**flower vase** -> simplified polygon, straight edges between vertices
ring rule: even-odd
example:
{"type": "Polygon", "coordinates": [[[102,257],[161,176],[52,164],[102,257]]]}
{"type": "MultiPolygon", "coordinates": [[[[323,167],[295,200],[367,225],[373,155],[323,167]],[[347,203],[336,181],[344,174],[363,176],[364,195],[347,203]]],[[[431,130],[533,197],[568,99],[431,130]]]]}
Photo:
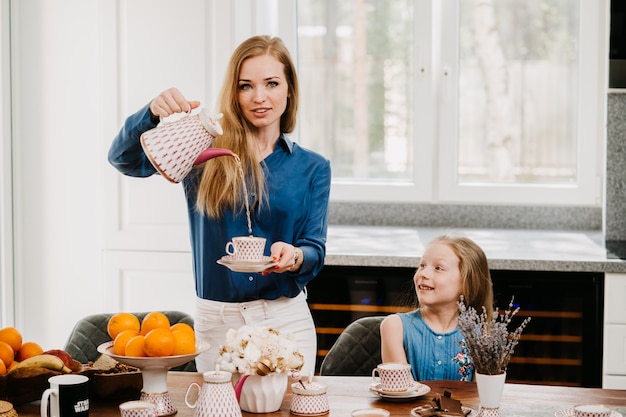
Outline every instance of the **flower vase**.
{"type": "Polygon", "coordinates": [[[248,376],[241,388],[240,402],[240,406],[243,411],[254,413],[267,413],[279,410],[282,404],[287,388],[287,373],[271,373],[265,376],[253,375],[248,376]]]}
{"type": "Polygon", "coordinates": [[[477,372],[475,376],[479,396],[480,408],[478,416],[481,417],[500,417],[500,411],[499,409],[504,385],[506,378],[506,373],[494,375],[481,374],[477,372]]]}

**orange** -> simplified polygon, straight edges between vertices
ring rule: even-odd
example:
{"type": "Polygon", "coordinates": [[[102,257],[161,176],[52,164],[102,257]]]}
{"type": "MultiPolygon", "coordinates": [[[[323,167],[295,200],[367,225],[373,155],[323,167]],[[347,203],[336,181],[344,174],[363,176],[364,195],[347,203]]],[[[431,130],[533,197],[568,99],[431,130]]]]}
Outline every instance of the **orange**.
{"type": "Polygon", "coordinates": [[[116,336],[120,333],[125,330],[134,330],[139,332],[140,328],[140,322],[138,318],[134,315],[130,313],[122,312],[113,315],[109,320],[107,324],[107,331],[112,340],[115,340],[116,336]]]}
{"type": "Polygon", "coordinates": [[[7,367],[2,360],[1,362],[0,360],[0,375],[3,375],[7,373],[7,367]]]}
{"type": "Polygon", "coordinates": [[[140,333],[145,336],[149,332],[154,329],[161,328],[170,329],[170,322],[167,316],[161,312],[149,312],[143,319],[141,323],[141,328],[140,333]]]}
{"type": "Polygon", "coordinates": [[[41,346],[35,342],[26,342],[22,344],[20,349],[15,356],[15,360],[20,362],[28,358],[42,354],[44,352],[41,346]]]}
{"type": "Polygon", "coordinates": [[[138,357],[145,357],[146,355],[144,348],[144,341],[145,337],[140,334],[139,335],[132,337],[127,343],[125,347],[125,356],[138,357]]]}
{"type": "MultiPolygon", "coordinates": [[[[15,355],[14,351],[11,346],[7,343],[2,341],[0,341],[0,362],[2,362],[5,367],[5,368],[9,366],[12,362],[14,359],[14,355],[15,355]]],[[[6,373],[6,369],[5,370],[6,373]]]]}
{"type": "Polygon", "coordinates": [[[125,350],[127,342],[132,338],[140,334],[137,330],[125,330],[119,333],[116,337],[113,344],[114,350],[115,355],[125,356],[125,350]]]}
{"type": "Polygon", "coordinates": [[[154,357],[172,356],[176,346],[175,338],[172,331],[169,330],[169,324],[167,328],[156,328],[150,331],[145,335],[144,344],[144,350],[147,356],[154,357]]]}
{"type": "Polygon", "coordinates": [[[181,322],[174,324],[169,329],[173,332],[179,330],[187,331],[192,333],[195,334],[193,327],[191,325],[181,322]]]}
{"type": "Polygon", "coordinates": [[[195,333],[191,332],[187,330],[175,330],[171,333],[174,335],[175,343],[175,347],[173,355],[183,355],[190,354],[195,352],[195,333]]]}
{"type": "Polygon", "coordinates": [[[22,344],[22,336],[20,332],[16,328],[12,327],[7,327],[0,330],[0,341],[3,341],[9,344],[12,348],[14,352],[17,352],[20,348],[22,344]]]}

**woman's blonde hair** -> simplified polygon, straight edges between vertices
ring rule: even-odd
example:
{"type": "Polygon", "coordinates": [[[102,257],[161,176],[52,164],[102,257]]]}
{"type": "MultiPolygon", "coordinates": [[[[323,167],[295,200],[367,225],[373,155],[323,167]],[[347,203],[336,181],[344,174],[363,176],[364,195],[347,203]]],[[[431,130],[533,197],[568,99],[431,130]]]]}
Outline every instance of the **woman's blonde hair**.
{"type": "MultiPolygon", "coordinates": [[[[221,92],[218,111],[224,115],[220,122],[224,131],[223,135],[215,139],[212,146],[229,149],[239,156],[249,195],[254,196],[252,205],[258,207],[266,200],[265,179],[262,167],[257,160],[257,146],[253,132],[253,127],[244,117],[238,101],[239,77],[242,63],[250,58],[265,55],[270,55],[283,64],[286,80],[288,85],[287,106],[280,120],[280,133],[291,133],[296,127],[299,96],[299,89],[296,70],[288,49],[280,38],[267,36],[254,36],[241,43],[233,52],[227,68],[221,92]]],[[[242,210],[245,206],[239,167],[233,158],[220,157],[209,160],[201,167],[202,174],[198,189],[196,206],[199,211],[213,218],[220,218],[227,209],[242,210]]]]}
{"type": "Polygon", "coordinates": [[[484,306],[490,319],[493,309],[493,290],[491,277],[487,258],[483,250],[472,240],[466,237],[447,235],[440,235],[432,240],[429,244],[440,243],[447,245],[456,255],[459,259],[459,268],[462,281],[462,287],[461,291],[466,305],[474,307],[479,314],[484,306]]]}

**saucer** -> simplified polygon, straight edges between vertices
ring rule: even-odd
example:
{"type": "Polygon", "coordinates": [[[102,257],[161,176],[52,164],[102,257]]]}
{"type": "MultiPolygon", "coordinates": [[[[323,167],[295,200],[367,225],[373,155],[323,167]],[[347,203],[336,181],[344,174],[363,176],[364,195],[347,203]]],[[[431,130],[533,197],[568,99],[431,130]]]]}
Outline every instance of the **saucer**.
{"type": "Polygon", "coordinates": [[[309,417],[320,416],[328,415],[329,414],[329,410],[327,410],[323,412],[315,413],[301,413],[291,410],[290,409],[290,413],[297,416],[309,417]]]}
{"type": "MultiPolygon", "coordinates": [[[[475,410],[467,407],[461,406],[462,410],[465,414],[465,417],[477,417],[479,413],[475,410]]],[[[420,407],[415,407],[417,408],[412,409],[410,413],[412,417],[421,417],[421,415],[419,412],[420,407]]]]}
{"type": "MultiPolygon", "coordinates": [[[[575,415],[573,407],[571,408],[567,408],[559,410],[555,412],[555,417],[572,417],[575,415]]],[[[612,410],[610,417],[623,417],[622,414],[616,411],[612,410]]]]}
{"type": "Polygon", "coordinates": [[[381,390],[380,383],[372,382],[368,389],[383,398],[390,399],[407,399],[416,398],[424,395],[431,391],[431,388],[427,385],[419,383],[414,381],[414,385],[407,391],[393,392],[381,390]]]}
{"type": "Polygon", "coordinates": [[[216,261],[219,264],[225,266],[233,271],[238,272],[244,272],[248,273],[255,272],[260,272],[274,265],[275,263],[270,256],[263,256],[261,260],[257,261],[239,261],[235,259],[233,255],[227,255],[216,261]]]}

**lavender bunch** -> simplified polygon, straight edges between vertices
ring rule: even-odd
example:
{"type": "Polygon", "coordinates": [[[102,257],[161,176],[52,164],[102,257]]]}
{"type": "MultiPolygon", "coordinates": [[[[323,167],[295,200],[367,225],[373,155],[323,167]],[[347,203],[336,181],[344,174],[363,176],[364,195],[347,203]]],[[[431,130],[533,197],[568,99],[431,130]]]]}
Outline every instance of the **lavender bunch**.
{"type": "Polygon", "coordinates": [[[508,327],[512,319],[519,312],[519,307],[513,310],[513,297],[507,309],[502,315],[496,308],[490,318],[487,315],[485,306],[480,316],[472,306],[466,306],[461,295],[461,299],[458,303],[459,311],[458,325],[465,341],[470,356],[478,373],[490,375],[497,375],[505,372],[511,357],[524,329],[530,320],[530,316],[526,318],[514,332],[510,333],[508,327]]]}

